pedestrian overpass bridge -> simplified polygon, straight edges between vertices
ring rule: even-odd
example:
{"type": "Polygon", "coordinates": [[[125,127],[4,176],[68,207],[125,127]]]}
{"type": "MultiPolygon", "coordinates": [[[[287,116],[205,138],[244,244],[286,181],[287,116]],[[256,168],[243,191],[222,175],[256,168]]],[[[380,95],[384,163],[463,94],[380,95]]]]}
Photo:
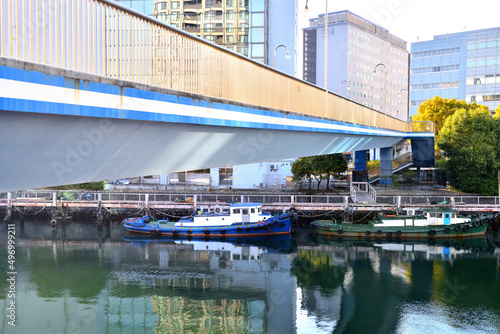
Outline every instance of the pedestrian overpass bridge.
{"type": "Polygon", "coordinates": [[[426,159],[433,155],[433,123],[407,123],[346,99],[184,32],[110,1],[80,0],[50,0],[44,1],[0,0],[0,176],[0,191],[6,191],[173,172],[288,158],[380,148],[390,148],[402,140],[410,138],[430,149],[426,159]]]}

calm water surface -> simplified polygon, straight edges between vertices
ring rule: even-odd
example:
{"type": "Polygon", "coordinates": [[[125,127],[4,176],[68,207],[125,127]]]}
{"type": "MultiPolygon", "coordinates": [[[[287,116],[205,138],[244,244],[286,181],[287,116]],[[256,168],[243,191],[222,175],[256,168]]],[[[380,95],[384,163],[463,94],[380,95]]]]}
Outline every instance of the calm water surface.
{"type": "Polygon", "coordinates": [[[98,228],[93,224],[59,224],[54,230],[45,222],[30,221],[16,224],[15,262],[8,263],[7,226],[1,236],[0,267],[6,278],[0,284],[5,292],[0,299],[3,315],[0,325],[1,333],[434,333],[500,333],[500,248],[496,248],[497,236],[448,244],[430,243],[402,243],[395,240],[331,240],[313,236],[310,230],[302,230],[298,236],[261,239],[190,241],[131,236],[120,226],[114,225],[98,228]],[[16,327],[8,324],[14,313],[16,327]],[[10,305],[15,301],[15,311],[10,305]]]}

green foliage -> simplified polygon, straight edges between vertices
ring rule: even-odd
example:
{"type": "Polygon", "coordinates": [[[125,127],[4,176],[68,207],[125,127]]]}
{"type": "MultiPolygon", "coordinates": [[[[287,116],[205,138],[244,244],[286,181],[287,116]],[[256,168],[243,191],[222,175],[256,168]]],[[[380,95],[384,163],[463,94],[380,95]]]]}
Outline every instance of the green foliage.
{"type": "Polygon", "coordinates": [[[436,159],[435,163],[435,167],[440,170],[442,171],[446,171],[447,169],[447,164],[446,166],[447,160],[443,158],[439,158],[441,159],[436,159]]]}
{"type": "Polygon", "coordinates": [[[309,253],[309,251],[299,251],[298,256],[293,259],[290,272],[297,277],[297,283],[299,287],[310,289],[319,290],[324,293],[330,293],[339,287],[344,280],[346,272],[346,268],[341,266],[336,266],[332,265],[331,253],[322,251],[309,253]]]}
{"type": "Polygon", "coordinates": [[[399,174],[395,174],[391,175],[391,177],[392,181],[391,186],[392,189],[399,189],[400,187],[400,178],[399,174]]]}
{"type": "Polygon", "coordinates": [[[479,107],[458,110],[446,120],[437,141],[439,148],[443,150],[444,155],[447,159],[446,166],[448,179],[452,187],[468,193],[477,193],[485,195],[498,195],[497,173],[500,168],[500,117],[492,118],[488,110],[479,107]]]}
{"type": "Polygon", "coordinates": [[[51,187],[51,189],[64,190],[74,189],[81,190],[103,190],[105,185],[105,181],[102,181],[98,182],[94,182],[77,184],[58,186],[51,187]]]}
{"type": "Polygon", "coordinates": [[[435,125],[436,134],[438,136],[447,118],[454,114],[457,110],[464,109],[468,110],[471,109],[477,110],[478,109],[487,111],[489,110],[487,106],[477,105],[476,102],[469,104],[462,100],[451,99],[447,99],[437,96],[424,102],[419,107],[417,113],[413,118],[414,121],[432,121],[435,125]]]}
{"type": "Polygon", "coordinates": [[[371,160],[366,162],[366,166],[367,170],[373,169],[374,168],[378,168],[380,165],[380,160],[371,160]]]}
{"type": "Polygon", "coordinates": [[[297,182],[306,179],[309,181],[309,189],[311,189],[311,183],[313,178],[318,181],[318,190],[322,180],[327,180],[327,190],[329,187],[329,181],[331,176],[338,176],[347,170],[348,165],[343,155],[339,153],[339,154],[322,155],[318,156],[300,158],[293,163],[291,170],[293,174],[292,180],[297,182]]]}

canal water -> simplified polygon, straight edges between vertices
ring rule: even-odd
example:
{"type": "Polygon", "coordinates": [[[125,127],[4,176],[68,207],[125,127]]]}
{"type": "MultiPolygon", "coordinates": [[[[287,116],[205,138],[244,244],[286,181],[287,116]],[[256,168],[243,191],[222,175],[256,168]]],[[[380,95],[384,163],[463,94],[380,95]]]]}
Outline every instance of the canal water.
{"type": "Polygon", "coordinates": [[[0,333],[294,333],[500,333],[500,249],[495,235],[467,241],[406,243],[397,240],[343,240],[319,238],[309,229],[299,230],[296,235],[262,239],[215,240],[178,240],[129,235],[120,225],[104,225],[101,229],[90,223],[70,223],[51,228],[46,221],[28,221],[5,226],[1,237],[0,268],[6,278],[0,282],[3,293],[0,300],[3,315],[0,325],[0,333]]]}

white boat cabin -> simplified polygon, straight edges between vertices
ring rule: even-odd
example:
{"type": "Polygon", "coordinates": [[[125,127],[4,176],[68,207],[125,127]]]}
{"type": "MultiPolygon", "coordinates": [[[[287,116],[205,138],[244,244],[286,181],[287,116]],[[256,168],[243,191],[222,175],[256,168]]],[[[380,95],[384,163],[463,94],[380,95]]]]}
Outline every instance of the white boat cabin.
{"type": "Polygon", "coordinates": [[[470,221],[469,217],[458,216],[458,210],[452,209],[446,209],[441,208],[437,209],[423,209],[423,215],[404,215],[386,216],[382,217],[380,221],[375,224],[385,226],[397,226],[401,227],[406,226],[416,226],[439,225],[447,225],[464,223],[470,221]]]}
{"type": "Polygon", "coordinates": [[[244,224],[255,223],[266,220],[271,217],[271,213],[262,213],[262,203],[234,203],[229,208],[229,212],[222,212],[217,206],[214,210],[206,212],[202,212],[196,215],[192,218],[184,218],[178,221],[175,225],[184,227],[189,226],[226,226],[234,224],[244,224]]]}

